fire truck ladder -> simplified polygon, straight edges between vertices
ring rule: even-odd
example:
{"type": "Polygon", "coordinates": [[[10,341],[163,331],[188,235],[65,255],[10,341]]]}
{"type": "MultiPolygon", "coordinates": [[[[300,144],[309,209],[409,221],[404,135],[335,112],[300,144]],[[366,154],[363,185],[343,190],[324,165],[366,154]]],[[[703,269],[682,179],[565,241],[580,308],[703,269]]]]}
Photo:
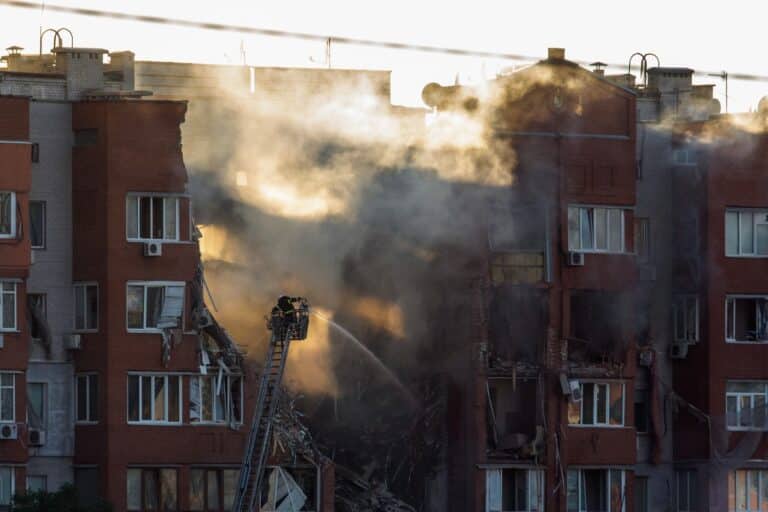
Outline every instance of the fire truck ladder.
{"type": "Polygon", "coordinates": [[[267,327],[272,330],[268,351],[262,371],[257,402],[255,408],[247,445],[240,473],[238,489],[232,511],[237,512],[246,512],[259,511],[261,504],[261,486],[269,454],[270,446],[272,422],[276,412],[280,394],[282,379],[287,359],[289,345],[292,340],[306,338],[308,323],[308,305],[304,299],[296,299],[301,302],[296,311],[296,322],[283,322],[276,324],[274,313],[267,327]]]}

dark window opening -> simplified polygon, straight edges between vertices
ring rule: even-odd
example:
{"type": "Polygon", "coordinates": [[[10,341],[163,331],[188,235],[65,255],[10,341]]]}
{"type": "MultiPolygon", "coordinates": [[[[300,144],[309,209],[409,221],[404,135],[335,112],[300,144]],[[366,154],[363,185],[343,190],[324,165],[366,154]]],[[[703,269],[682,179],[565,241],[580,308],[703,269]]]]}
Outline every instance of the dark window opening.
{"type": "Polygon", "coordinates": [[[488,380],[487,396],[488,442],[487,448],[492,451],[502,451],[514,453],[520,456],[532,455],[534,448],[531,443],[536,440],[538,411],[537,396],[537,379],[524,380],[518,379],[494,378],[488,380]]]}
{"type": "Polygon", "coordinates": [[[76,147],[91,146],[98,144],[98,129],[88,129],[82,129],[74,130],[74,144],[76,147]]]}
{"type": "Polygon", "coordinates": [[[573,360],[591,360],[609,357],[620,360],[625,347],[625,326],[635,322],[634,313],[625,305],[625,301],[621,294],[601,292],[579,292],[572,295],[570,299],[570,335],[568,339],[569,357],[573,360]]]}
{"type": "Polygon", "coordinates": [[[32,143],[31,146],[31,162],[34,163],[39,163],[39,143],[32,143]]]}
{"type": "Polygon", "coordinates": [[[538,290],[508,285],[493,287],[489,316],[489,338],[492,348],[493,356],[504,361],[517,361],[538,362],[540,354],[538,350],[545,345],[547,334],[547,294],[538,290]]]}

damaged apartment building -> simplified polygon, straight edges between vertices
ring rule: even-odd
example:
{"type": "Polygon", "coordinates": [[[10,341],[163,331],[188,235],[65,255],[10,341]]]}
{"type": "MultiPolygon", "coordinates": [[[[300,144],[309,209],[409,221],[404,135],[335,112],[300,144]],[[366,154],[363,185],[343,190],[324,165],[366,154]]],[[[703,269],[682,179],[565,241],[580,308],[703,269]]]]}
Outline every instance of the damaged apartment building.
{"type": "MultiPolygon", "coordinates": [[[[11,46],[0,69],[0,325],[0,510],[8,510],[13,495],[26,489],[56,491],[64,483],[74,483],[84,504],[108,500],[116,511],[169,510],[228,511],[233,499],[255,396],[254,368],[249,368],[239,348],[214,318],[204,278],[181,144],[181,128],[187,109],[186,101],[156,100],[134,87],[133,53],[74,47],[67,29],[43,31],[40,53],[27,54],[11,46]],[[53,40],[52,50],[43,54],[43,43],[53,40]]],[[[301,496],[301,510],[332,509],[333,467],[309,445],[311,439],[287,404],[280,411],[266,501],[274,508],[285,490],[301,496]]]]}
{"type": "Polygon", "coordinates": [[[768,239],[766,99],[753,114],[722,114],[711,84],[694,85],[691,68],[648,67],[644,59],[641,75],[605,75],[600,62],[592,72],[566,60],[562,49],[550,49],[548,58],[522,70],[498,77],[484,89],[430,84],[423,91],[424,100],[432,109],[485,117],[491,138],[514,149],[510,165],[516,178],[505,204],[489,205],[487,264],[475,286],[476,306],[471,312],[477,335],[472,339],[470,376],[454,394],[449,409],[455,411],[447,451],[447,509],[504,512],[758,511],[768,506],[768,456],[766,450],[768,283],[764,278],[768,239]]]}

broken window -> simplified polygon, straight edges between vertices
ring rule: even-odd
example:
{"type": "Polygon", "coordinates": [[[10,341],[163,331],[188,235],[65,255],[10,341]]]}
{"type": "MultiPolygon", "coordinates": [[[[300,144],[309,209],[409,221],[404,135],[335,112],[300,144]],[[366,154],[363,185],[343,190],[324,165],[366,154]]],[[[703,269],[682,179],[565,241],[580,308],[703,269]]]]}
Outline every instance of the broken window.
{"type": "Polygon", "coordinates": [[[227,375],[219,371],[219,375],[203,375],[190,377],[190,421],[194,423],[242,423],[243,398],[242,389],[242,380],[241,376],[227,375]]]}
{"type": "Polygon", "coordinates": [[[626,304],[626,300],[621,294],[605,292],[585,291],[579,291],[572,294],[570,300],[570,320],[571,334],[569,338],[569,356],[578,352],[578,348],[582,347],[588,355],[601,357],[607,354],[618,354],[619,350],[625,348],[624,331],[626,325],[631,325],[635,320],[634,311],[626,304]]]}
{"type": "Polygon", "coordinates": [[[738,470],[730,471],[728,477],[728,512],[762,512],[768,509],[768,471],[764,470],[752,469],[754,470],[738,470]]]}
{"type": "Polygon", "coordinates": [[[625,471],[614,469],[575,469],[567,471],[567,512],[621,512],[625,511],[626,492],[625,471]]]}
{"type": "Polygon", "coordinates": [[[178,507],[178,489],[177,470],[168,468],[128,468],[127,473],[127,511],[176,511],[178,507]]]}
{"type": "Polygon", "coordinates": [[[726,296],[726,339],[730,342],[768,342],[768,296],[726,296]]]}
{"type": "Polygon", "coordinates": [[[98,421],[98,376],[95,374],[81,374],[76,376],[75,380],[76,386],[75,400],[76,422],[94,422],[98,421]]]}
{"type": "Polygon", "coordinates": [[[625,249],[624,234],[624,210],[616,207],[600,207],[568,206],[568,246],[570,251],[591,252],[623,253],[625,249]]]}
{"type": "Polygon", "coordinates": [[[17,210],[15,193],[7,191],[0,191],[0,238],[12,238],[16,236],[16,218],[17,210]]]}
{"type": "Polygon", "coordinates": [[[144,330],[152,330],[177,327],[181,325],[181,319],[184,302],[184,283],[148,282],[129,282],[127,288],[127,326],[129,330],[137,331],[144,330]]]}
{"type": "Polygon", "coordinates": [[[544,472],[540,470],[504,468],[486,470],[486,512],[540,512],[544,510],[544,472]]]}
{"type": "Polygon", "coordinates": [[[8,507],[11,505],[11,501],[15,493],[15,479],[14,468],[9,466],[0,466],[0,507],[8,507]]]}
{"type": "Polygon", "coordinates": [[[674,327],[673,329],[675,341],[691,343],[696,343],[699,339],[699,305],[698,296],[692,295],[683,295],[675,298],[673,309],[674,327]]]}
{"type": "Polygon", "coordinates": [[[47,385],[44,383],[35,383],[29,382],[27,385],[27,420],[28,424],[31,428],[42,429],[46,429],[47,415],[47,385]]]}
{"type": "Polygon", "coordinates": [[[15,422],[15,374],[8,372],[0,372],[0,423],[5,422],[15,422]]]}
{"type": "MultiPolygon", "coordinates": [[[[684,469],[676,471],[676,475],[677,491],[676,495],[677,507],[677,512],[693,512],[697,511],[696,480],[696,474],[695,470],[684,469]]],[[[739,511],[747,510],[743,508],[739,511]]]]}
{"type": "Polygon", "coordinates": [[[639,434],[645,434],[649,433],[650,423],[650,397],[649,390],[645,389],[635,389],[634,396],[634,411],[636,432],[639,434]]]}
{"type": "Polygon", "coordinates": [[[46,201],[29,201],[30,217],[30,231],[31,249],[44,249],[46,244],[46,201]]]}
{"type": "Polygon", "coordinates": [[[506,378],[490,378],[488,382],[488,393],[487,400],[489,427],[489,448],[499,450],[521,450],[532,442],[536,436],[537,402],[537,380],[533,379],[525,381],[506,378]]]}
{"type": "Polygon", "coordinates": [[[762,210],[727,210],[725,220],[726,256],[768,256],[768,211],[762,210]]]}
{"type": "Polygon", "coordinates": [[[181,423],[181,377],[177,375],[128,375],[128,423],[181,423]]]}
{"type": "Polygon", "coordinates": [[[265,473],[261,488],[262,492],[260,512],[275,512],[279,511],[292,512],[309,512],[317,509],[316,501],[317,489],[317,471],[313,468],[289,467],[269,467],[265,473]]]}
{"type": "Polygon", "coordinates": [[[73,287],[74,291],[74,329],[78,331],[96,331],[98,328],[98,285],[95,283],[75,283],[73,287]]]}
{"type": "Polygon", "coordinates": [[[15,331],[17,327],[16,319],[17,315],[16,285],[16,281],[0,281],[0,331],[15,331]]]}
{"type": "Polygon", "coordinates": [[[231,510],[237,489],[239,474],[239,469],[197,468],[191,468],[190,473],[190,483],[189,487],[191,511],[226,511],[231,510]]]}
{"type": "Polygon", "coordinates": [[[646,218],[641,218],[635,217],[634,222],[634,246],[638,264],[639,263],[648,263],[651,258],[650,222],[650,219],[646,218]]]}
{"type": "Polygon", "coordinates": [[[47,307],[46,294],[39,294],[27,293],[27,306],[29,325],[31,338],[38,340],[45,339],[49,341],[50,334],[47,322],[47,307]]]}
{"type": "Polygon", "coordinates": [[[547,332],[547,293],[539,290],[508,285],[499,285],[492,288],[492,296],[489,311],[489,339],[491,343],[494,356],[506,361],[525,361],[534,362],[538,360],[539,350],[546,338],[547,332]]]}
{"type": "Polygon", "coordinates": [[[170,196],[144,195],[131,195],[126,197],[126,227],[127,239],[131,241],[156,240],[163,240],[174,241],[179,240],[179,198],[170,196]]]}
{"type": "Polygon", "coordinates": [[[491,254],[491,277],[495,283],[536,283],[545,281],[547,240],[546,231],[546,215],[540,206],[530,205],[512,207],[505,205],[497,204],[491,207],[488,237],[491,254]]]}
{"type": "Polygon", "coordinates": [[[768,400],[768,382],[731,381],[726,384],[726,414],[728,430],[755,430],[759,431],[768,430],[768,425],[766,421],[766,404],[768,400]]]}
{"type": "Polygon", "coordinates": [[[607,426],[624,426],[624,397],[625,386],[623,382],[591,382],[579,381],[580,401],[575,398],[569,401],[568,412],[568,422],[572,425],[607,426]]]}

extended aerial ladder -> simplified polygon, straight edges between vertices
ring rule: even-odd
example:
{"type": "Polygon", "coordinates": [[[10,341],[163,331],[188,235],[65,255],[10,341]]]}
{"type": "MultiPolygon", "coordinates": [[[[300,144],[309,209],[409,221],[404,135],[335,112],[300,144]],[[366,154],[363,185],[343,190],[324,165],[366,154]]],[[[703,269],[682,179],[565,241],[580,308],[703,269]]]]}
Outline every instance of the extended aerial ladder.
{"type": "Polygon", "coordinates": [[[281,389],[281,384],[291,340],[305,340],[307,335],[309,322],[309,304],[305,298],[297,298],[281,297],[267,321],[267,327],[271,332],[268,350],[262,370],[258,395],[247,445],[241,468],[237,492],[232,510],[236,512],[248,512],[259,511],[261,504],[261,486],[269,454],[271,437],[272,422],[276,412],[281,389]]]}

